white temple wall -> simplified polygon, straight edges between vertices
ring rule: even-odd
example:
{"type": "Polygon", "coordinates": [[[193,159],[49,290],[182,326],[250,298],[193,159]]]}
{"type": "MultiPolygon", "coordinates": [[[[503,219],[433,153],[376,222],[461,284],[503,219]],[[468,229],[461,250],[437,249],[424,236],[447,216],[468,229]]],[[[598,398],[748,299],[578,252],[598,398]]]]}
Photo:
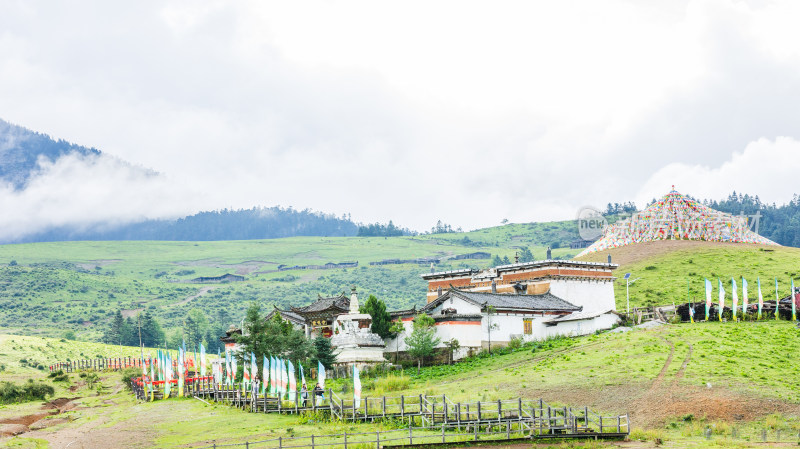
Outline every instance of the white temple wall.
{"type": "Polygon", "coordinates": [[[604,330],[612,328],[620,319],[612,313],[608,313],[589,319],[561,322],[554,326],[546,327],[547,337],[562,336],[579,336],[592,334],[599,330],[604,330]]]}
{"type": "Polygon", "coordinates": [[[610,281],[579,280],[575,279],[555,279],[550,282],[550,292],[554,295],[568,302],[577,306],[582,306],[584,312],[591,311],[601,311],[616,310],[614,294],[614,282],[610,281]]]}

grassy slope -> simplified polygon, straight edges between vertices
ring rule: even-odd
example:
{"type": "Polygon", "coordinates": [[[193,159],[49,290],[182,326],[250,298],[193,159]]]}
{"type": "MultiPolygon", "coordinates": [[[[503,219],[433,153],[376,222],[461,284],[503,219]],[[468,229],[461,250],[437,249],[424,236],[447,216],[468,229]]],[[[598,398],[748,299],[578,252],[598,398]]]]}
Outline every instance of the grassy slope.
{"type": "MultiPolygon", "coordinates": [[[[669,241],[627,246],[584,257],[583,260],[605,261],[608,254],[612,254],[612,260],[620,265],[616,275],[620,278],[629,271],[632,278],[642,278],[630,287],[631,306],[675,304],[687,302],[687,280],[692,301],[705,301],[704,278],[713,281],[714,289],[713,300],[717,302],[717,278],[722,279],[728,297],[727,302],[730,306],[731,294],[731,277],[736,277],[741,302],[741,275],[749,281],[749,303],[757,301],[757,277],[761,277],[764,300],[775,300],[774,277],[779,279],[781,298],[789,294],[790,279],[795,279],[795,284],[800,284],[800,248],[701,242],[669,241]]],[[[624,310],[626,302],[625,282],[621,279],[615,287],[617,310],[624,310]]]]}
{"type": "MultiPolygon", "coordinates": [[[[82,339],[97,339],[111,312],[117,309],[149,308],[167,328],[180,324],[188,309],[201,308],[213,322],[222,310],[229,314],[225,326],[240,319],[249,302],[254,300],[283,306],[308,304],[319,295],[332,295],[357,285],[362,295],[375,294],[387,301],[390,308],[401,308],[423,303],[425,283],[418,275],[428,269],[412,264],[371,267],[368,262],[394,258],[445,257],[479,251],[484,251],[513,259],[515,248],[521,245],[530,246],[536,257],[544,257],[545,248],[540,243],[569,237],[570,223],[515,224],[465,233],[386,238],[338,238],[306,237],[266,240],[214,242],[64,242],[0,246],[0,331],[58,336],[68,329],[75,330],[82,339]],[[246,274],[247,282],[217,285],[209,292],[189,302],[183,300],[199,292],[201,286],[176,282],[203,276],[214,276],[238,271],[246,274]],[[358,260],[358,269],[276,271],[278,264],[293,265],[318,264],[358,260]],[[17,266],[6,266],[14,260],[17,266]]],[[[487,266],[488,260],[444,261],[437,269],[487,266]]],[[[570,257],[575,250],[557,249],[555,256],[570,257]]]]}
{"type": "MultiPolygon", "coordinates": [[[[389,394],[445,394],[457,400],[490,400],[523,397],[534,399],[542,396],[553,405],[589,406],[605,413],[630,413],[635,427],[650,429],[664,429],[664,422],[673,424],[657,434],[682,444],[698,440],[704,426],[714,424],[724,434],[734,424],[741,428],[771,425],[790,431],[800,415],[800,386],[792,380],[800,377],[800,368],[791,358],[800,351],[800,335],[792,323],[770,321],[761,323],[708,323],[666,326],[653,330],[591,336],[542,344],[536,349],[525,347],[513,353],[456,365],[424,368],[420,376],[410,373],[412,380],[407,389],[389,394]],[[694,415],[694,423],[679,422],[679,417],[694,415]]],[[[376,426],[305,422],[289,417],[246,413],[226,406],[208,405],[189,399],[140,404],[119,388],[118,374],[104,375],[101,392],[82,388],[70,393],[61,385],[57,396],[80,396],[85,407],[69,413],[75,421],[24,435],[24,439],[0,439],[0,446],[45,439],[55,443],[67,441],[71,431],[101,436],[118,434],[146,446],[200,445],[214,440],[227,443],[287,436],[376,430],[376,426]]],[[[135,354],[137,349],[18,336],[0,336],[0,363],[7,365],[6,375],[15,380],[43,377],[43,372],[15,363],[34,352],[46,364],[63,354],[135,354]]],[[[0,418],[35,413],[39,404],[0,406],[0,418]]],[[[377,396],[385,392],[370,389],[371,380],[365,379],[365,396],[377,396]]]]}

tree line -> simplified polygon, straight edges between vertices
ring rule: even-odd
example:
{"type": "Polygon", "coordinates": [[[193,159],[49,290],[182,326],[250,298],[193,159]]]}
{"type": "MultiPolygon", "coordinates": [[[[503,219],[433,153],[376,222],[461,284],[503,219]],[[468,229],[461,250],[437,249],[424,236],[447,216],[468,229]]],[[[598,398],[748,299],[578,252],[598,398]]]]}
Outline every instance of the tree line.
{"type": "Polygon", "coordinates": [[[208,352],[213,353],[225,350],[220,337],[225,335],[225,328],[223,323],[227,320],[227,313],[223,311],[217,322],[212,324],[200,309],[193,309],[184,316],[181,326],[168,331],[164,330],[158,320],[148,311],[124,318],[120,309],[112,314],[101,339],[103,343],[128,346],[142,346],[150,348],[176,348],[186,344],[187,348],[197,348],[202,343],[208,352]]]}
{"type": "Polygon", "coordinates": [[[703,204],[719,211],[735,215],[743,214],[751,216],[758,214],[760,215],[757,232],[761,235],[781,245],[787,246],[800,247],[800,195],[794,194],[792,200],[782,205],[762,203],[758,195],[753,196],[746,194],[737,193],[734,191],[723,201],[703,200],[703,204]]]}

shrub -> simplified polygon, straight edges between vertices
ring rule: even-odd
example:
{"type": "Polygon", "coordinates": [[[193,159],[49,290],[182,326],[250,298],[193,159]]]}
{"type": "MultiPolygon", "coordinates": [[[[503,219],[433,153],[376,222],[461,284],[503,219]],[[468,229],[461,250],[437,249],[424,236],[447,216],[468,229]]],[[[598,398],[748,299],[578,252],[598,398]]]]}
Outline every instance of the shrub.
{"type": "Polygon", "coordinates": [[[522,346],[523,340],[522,342],[522,338],[516,337],[510,339],[508,345],[507,344],[508,349],[513,350],[511,351],[518,349],[522,346]]]}
{"type": "Polygon", "coordinates": [[[133,389],[132,388],[131,378],[137,378],[141,376],[142,372],[141,368],[129,367],[124,369],[120,370],[120,375],[125,386],[129,390],[133,389]]]}
{"type": "Polygon", "coordinates": [[[31,378],[27,382],[20,386],[10,382],[0,382],[0,403],[11,403],[24,402],[38,400],[44,400],[48,396],[52,396],[55,392],[54,388],[49,385],[41,383],[35,383],[31,378]]]}
{"type": "Polygon", "coordinates": [[[69,380],[69,376],[63,370],[60,370],[52,372],[48,375],[48,378],[50,378],[55,382],[68,382],[69,380]]]}

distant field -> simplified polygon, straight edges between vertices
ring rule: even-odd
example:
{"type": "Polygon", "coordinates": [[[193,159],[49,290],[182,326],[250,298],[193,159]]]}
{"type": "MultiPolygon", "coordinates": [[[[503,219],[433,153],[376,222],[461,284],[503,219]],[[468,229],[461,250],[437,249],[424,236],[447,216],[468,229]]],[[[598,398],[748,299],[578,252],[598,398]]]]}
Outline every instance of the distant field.
{"type": "MultiPolygon", "coordinates": [[[[82,339],[95,340],[99,338],[112,313],[121,308],[127,315],[149,309],[167,329],[180,325],[191,308],[200,308],[211,322],[225,327],[240,320],[248,304],[256,300],[268,308],[273,304],[283,307],[306,305],[321,295],[335,295],[356,285],[361,295],[374,294],[386,301],[391,310],[424,304],[425,282],[418,276],[430,267],[413,264],[372,266],[368,263],[388,259],[442,258],[481,251],[513,260],[518,247],[528,246],[537,258],[544,258],[547,244],[557,245],[575,232],[571,221],[555,223],[514,224],[465,233],[440,234],[411,237],[372,238],[349,237],[301,237],[281,239],[214,242],[63,242],[9,245],[0,245],[0,330],[15,333],[58,336],[71,329],[82,339]],[[314,265],[356,261],[359,268],[351,269],[277,271],[278,266],[314,265]],[[246,276],[246,282],[198,285],[184,282],[200,276],[218,276],[228,273],[246,276]]],[[[436,270],[487,266],[491,260],[444,260],[436,270]]],[[[553,251],[556,257],[573,257],[578,251],[558,248],[553,251]]]]}
{"type": "MultiPolygon", "coordinates": [[[[717,301],[717,278],[721,279],[727,292],[727,302],[731,297],[731,277],[736,278],[741,302],[741,275],[749,282],[749,299],[751,303],[757,298],[756,278],[761,277],[764,300],[775,300],[774,278],[778,278],[781,298],[789,295],[791,278],[800,286],[800,248],[704,242],[676,241],[664,241],[625,246],[587,256],[582,260],[605,261],[610,253],[612,261],[621,265],[616,274],[619,279],[630,271],[632,279],[642,278],[630,286],[631,306],[675,304],[687,302],[687,296],[693,301],[705,301],[704,278],[712,281],[714,288],[713,301],[717,301]]],[[[626,305],[625,281],[619,280],[615,288],[617,310],[624,310],[626,305]]]]}

